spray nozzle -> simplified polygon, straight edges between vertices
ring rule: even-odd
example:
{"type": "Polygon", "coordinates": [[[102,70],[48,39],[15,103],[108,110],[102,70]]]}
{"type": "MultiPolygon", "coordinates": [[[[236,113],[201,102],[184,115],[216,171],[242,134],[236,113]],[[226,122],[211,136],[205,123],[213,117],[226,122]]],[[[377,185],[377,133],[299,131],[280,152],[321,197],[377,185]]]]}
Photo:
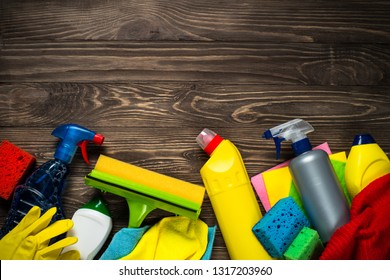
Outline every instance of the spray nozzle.
{"type": "Polygon", "coordinates": [[[69,164],[72,160],[76,152],[78,146],[81,148],[83,158],[85,162],[89,164],[88,156],[87,154],[86,147],[89,142],[92,142],[98,145],[102,144],[104,140],[104,136],[88,129],[83,127],[76,124],[67,124],[59,126],[53,130],[52,135],[60,139],[61,139],[56,151],[54,157],[63,161],[69,164]]]}
{"type": "Polygon", "coordinates": [[[278,159],[280,155],[281,146],[281,142],[285,140],[290,140],[295,154],[298,155],[310,150],[312,147],[306,134],[314,131],[314,128],[307,122],[301,119],[294,119],[290,121],[272,128],[264,132],[263,137],[267,139],[273,138],[276,148],[276,158],[278,159]]]}

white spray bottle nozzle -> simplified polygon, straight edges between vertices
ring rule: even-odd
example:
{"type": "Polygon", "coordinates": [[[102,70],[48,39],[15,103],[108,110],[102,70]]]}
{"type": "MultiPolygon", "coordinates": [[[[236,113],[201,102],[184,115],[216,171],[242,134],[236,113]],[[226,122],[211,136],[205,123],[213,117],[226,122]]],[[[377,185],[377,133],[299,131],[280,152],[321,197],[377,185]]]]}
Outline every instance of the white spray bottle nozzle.
{"type": "Polygon", "coordinates": [[[281,145],[281,141],[288,140],[292,142],[293,149],[296,154],[301,154],[301,153],[311,149],[311,145],[307,138],[306,134],[314,131],[314,128],[307,122],[301,119],[294,119],[292,120],[272,128],[264,132],[263,138],[269,139],[273,138],[276,147],[277,159],[278,159],[280,155],[281,145]]]}

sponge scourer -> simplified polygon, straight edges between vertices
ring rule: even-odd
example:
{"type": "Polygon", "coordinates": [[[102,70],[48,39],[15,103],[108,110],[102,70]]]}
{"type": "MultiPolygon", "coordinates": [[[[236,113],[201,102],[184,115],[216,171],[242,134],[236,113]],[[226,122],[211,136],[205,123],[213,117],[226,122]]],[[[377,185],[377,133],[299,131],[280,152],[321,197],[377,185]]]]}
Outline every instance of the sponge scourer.
{"type": "Polygon", "coordinates": [[[23,180],[25,176],[34,164],[36,159],[30,154],[11,143],[5,140],[0,143],[0,197],[8,200],[12,194],[15,187],[23,180]]]}
{"type": "Polygon", "coordinates": [[[259,241],[272,257],[277,258],[281,258],[303,227],[308,227],[311,225],[305,215],[296,203],[292,197],[288,197],[281,199],[272,207],[252,229],[259,241]]]}
{"type": "Polygon", "coordinates": [[[294,240],[287,250],[284,254],[284,258],[288,260],[302,260],[319,259],[320,256],[324,248],[322,243],[317,232],[313,229],[306,227],[304,227],[299,233],[294,240]]]}

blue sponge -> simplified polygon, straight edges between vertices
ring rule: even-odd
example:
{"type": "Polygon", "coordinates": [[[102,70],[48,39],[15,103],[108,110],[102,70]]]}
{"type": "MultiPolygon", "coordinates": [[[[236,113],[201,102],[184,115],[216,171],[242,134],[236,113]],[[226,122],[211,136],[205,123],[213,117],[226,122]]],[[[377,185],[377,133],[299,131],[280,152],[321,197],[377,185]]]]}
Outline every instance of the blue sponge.
{"type": "Polygon", "coordinates": [[[257,238],[272,257],[277,258],[281,258],[287,249],[302,229],[304,227],[310,227],[310,224],[305,215],[296,203],[292,197],[288,197],[281,199],[272,207],[252,229],[257,238]]]}

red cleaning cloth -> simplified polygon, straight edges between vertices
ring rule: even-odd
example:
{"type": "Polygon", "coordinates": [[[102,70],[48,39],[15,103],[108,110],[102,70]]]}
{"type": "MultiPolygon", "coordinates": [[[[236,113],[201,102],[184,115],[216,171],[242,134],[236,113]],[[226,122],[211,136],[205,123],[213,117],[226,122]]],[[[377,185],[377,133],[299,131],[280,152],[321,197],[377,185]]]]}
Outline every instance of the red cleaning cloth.
{"type": "Polygon", "coordinates": [[[334,260],[338,259],[349,260],[357,259],[364,260],[381,260],[390,259],[390,173],[373,181],[358,194],[353,200],[351,206],[351,217],[350,222],[339,228],[335,232],[326,246],[320,258],[322,260],[330,259],[334,260]]]}

